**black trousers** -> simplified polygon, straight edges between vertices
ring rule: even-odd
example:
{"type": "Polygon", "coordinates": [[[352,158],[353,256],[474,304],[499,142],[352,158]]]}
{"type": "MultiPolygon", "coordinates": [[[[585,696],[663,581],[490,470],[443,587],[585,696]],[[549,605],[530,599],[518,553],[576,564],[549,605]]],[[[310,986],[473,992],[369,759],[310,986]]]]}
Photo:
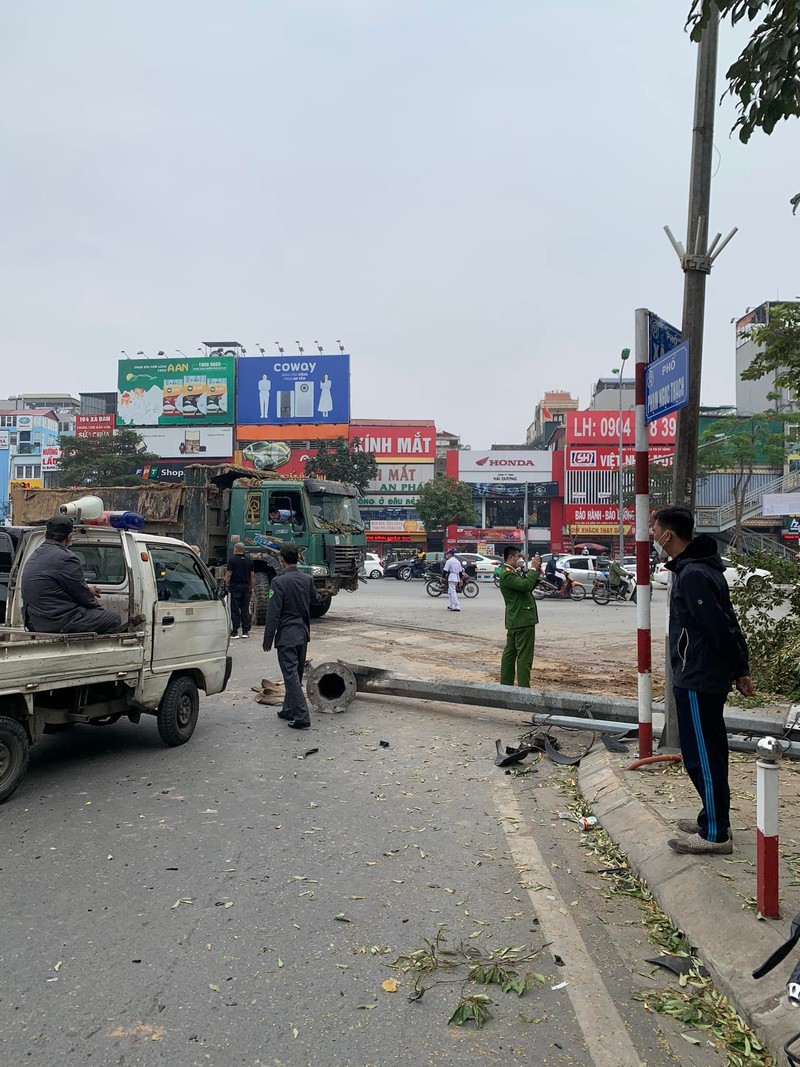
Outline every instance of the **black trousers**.
{"type": "Polygon", "coordinates": [[[714,842],[728,840],[730,827],[730,794],[728,776],[728,739],[723,717],[726,694],[699,692],[678,687],[673,687],[676,704],[682,758],[687,772],[700,797],[703,806],[698,816],[700,836],[714,842]]]}
{"type": "Polygon", "coordinates": [[[284,682],[284,699],[282,713],[285,718],[291,718],[302,723],[310,723],[310,711],[302,687],[302,680],[305,666],[307,643],[295,646],[277,646],[276,651],[284,682]]]}
{"type": "Polygon", "coordinates": [[[244,634],[249,633],[251,626],[250,599],[250,584],[231,584],[229,592],[231,616],[231,630],[234,634],[238,632],[240,625],[244,634]]]}

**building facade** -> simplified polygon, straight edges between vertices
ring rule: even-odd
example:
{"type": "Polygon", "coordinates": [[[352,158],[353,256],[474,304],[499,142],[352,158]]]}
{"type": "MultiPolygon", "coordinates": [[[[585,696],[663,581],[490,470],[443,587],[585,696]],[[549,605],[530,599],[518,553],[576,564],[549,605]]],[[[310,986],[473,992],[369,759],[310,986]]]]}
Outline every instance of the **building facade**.
{"type": "Polygon", "coordinates": [[[60,456],[59,441],[59,417],[54,411],[47,409],[0,408],[0,510],[3,518],[10,518],[10,489],[16,486],[39,488],[44,486],[49,472],[57,470],[60,456]]]}

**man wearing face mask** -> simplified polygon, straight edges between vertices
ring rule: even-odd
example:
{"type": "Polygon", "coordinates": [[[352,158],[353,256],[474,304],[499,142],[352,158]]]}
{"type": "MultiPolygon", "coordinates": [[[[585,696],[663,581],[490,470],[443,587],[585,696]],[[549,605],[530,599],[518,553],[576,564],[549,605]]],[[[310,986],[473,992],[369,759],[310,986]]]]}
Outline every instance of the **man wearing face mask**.
{"type": "Polygon", "coordinates": [[[657,510],[652,527],[655,548],[662,557],[670,557],[666,566],[672,573],[669,621],[669,647],[683,763],[704,805],[696,820],[678,820],[678,827],[686,836],[668,841],[674,852],[689,854],[732,852],[727,734],[723,714],[726,697],[734,685],[742,695],[752,696],[756,690],[749,675],[748,650],[732,606],[715,539],[705,533],[693,538],[693,516],[687,508],[670,506],[657,510]]]}

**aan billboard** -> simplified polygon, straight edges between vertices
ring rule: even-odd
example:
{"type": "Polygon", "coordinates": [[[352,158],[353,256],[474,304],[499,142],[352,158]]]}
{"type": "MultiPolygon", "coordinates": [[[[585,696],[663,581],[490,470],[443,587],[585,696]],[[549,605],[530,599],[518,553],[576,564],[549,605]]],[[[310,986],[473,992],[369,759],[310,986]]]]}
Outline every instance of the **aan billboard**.
{"type": "Polygon", "coordinates": [[[118,391],[117,426],[177,426],[192,423],[230,425],[233,421],[233,408],[235,361],[233,357],[208,357],[177,360],[158,359],[146,360],[120,360],[118,366],[118,391]]]}

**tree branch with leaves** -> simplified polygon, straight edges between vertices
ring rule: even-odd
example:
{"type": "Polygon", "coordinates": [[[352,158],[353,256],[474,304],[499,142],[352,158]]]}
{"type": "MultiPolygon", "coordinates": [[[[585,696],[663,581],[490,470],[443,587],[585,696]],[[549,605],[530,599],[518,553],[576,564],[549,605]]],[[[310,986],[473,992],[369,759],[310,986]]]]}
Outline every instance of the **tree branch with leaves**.
{"type": "Polygon", "coordinates": [[[350,443],[344,436],[331,441],[319,441],[317,455],[306,460],[305,469],[306,476],[353,484],[361,496],[367,491],[370,482],[376,478],[378,470],[377,461],[373,453],[361,451],[361,440],[356,437],[350,443]]]}
{"type": "Polygon", "coordinates": [[[62,436],[59,442],[62,452],[60,463],[60,484],[66,487],[94,488],[139,485],[145,480],[135,472],[138,466],[159,461],[159,456],[147,451],[139,434],[131,428],[118,428],[113,435],[101,435],[84,437],[62,436]]]}
{"type": "Polygon", "coordinates": [[[448,477],[442,477],[428,482],[422,487],[416,505],[416,510],[427,532],[444,529],[450,524],[472,524],[476,522],[476,512],[472,497],[472,489],[470,485],[448,477]]]}
{"type": "MultiPolygon", "coordinates": [[[[726,90],[737,102],[738,116],[732,129],[743,143],[747,143],[756,129],[769,136],[779,121],[800,115],[800,0],[693,0],[686,23],[693,41],[699,41],[708,25],[714,7],[734,26],[746,18],[751,24],[760,20],[754,28],[746,45],[726,73],[728,85],[726,90]]],[[[800,193],[791,199],[794,212],[800,204],[800,193]]]]}

